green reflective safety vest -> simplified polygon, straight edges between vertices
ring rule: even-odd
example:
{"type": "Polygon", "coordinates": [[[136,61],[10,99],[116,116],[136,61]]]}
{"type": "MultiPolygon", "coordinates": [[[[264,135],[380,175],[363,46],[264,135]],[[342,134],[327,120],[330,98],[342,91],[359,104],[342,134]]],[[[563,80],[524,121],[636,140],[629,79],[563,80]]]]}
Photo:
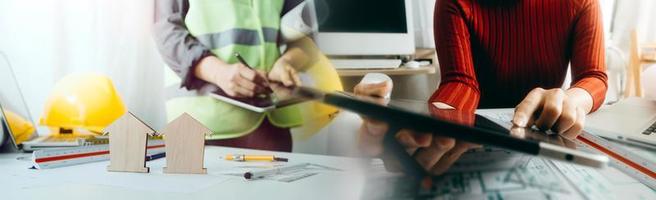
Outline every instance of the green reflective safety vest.
{"type": "MultiPolygon", "coordinates": [[[[225,62],[230,63],[238,63],[233,53],[240,53],[249,65],[261,70],[270,71],[274,63],[280,56],[280,50],[277,44],[281,16],[284,0],[189,0],[190,7],[185,19],[185,23],[190,33],[204,45],[210,48],[213,54],[225,62]]],[[[214,132],[206,139],[222,139],[239,137],[251,132],[259,126],[266,116],[277,127],[292,127],[301,125],[303,122],[299,106],[291,106],[279,109],[266,113],[256,113],[215,99],[199,91],[177,91],[175,95],[170,95],[166,103],[167,113],[167,120],[172,120],[184,112],[189,114],[214,132]]],[[[165,82],[167,89],[186,90],[178,87],[182,80],[170,70],[166,70],[165,82]]]]}

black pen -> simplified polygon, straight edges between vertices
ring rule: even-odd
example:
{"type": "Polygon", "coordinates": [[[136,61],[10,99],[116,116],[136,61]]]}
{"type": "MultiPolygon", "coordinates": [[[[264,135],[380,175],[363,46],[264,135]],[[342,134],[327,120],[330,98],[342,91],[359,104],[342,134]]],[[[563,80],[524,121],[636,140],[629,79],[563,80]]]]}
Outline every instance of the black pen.
{"type": "Polygon", "coordinates": [[[147,161],[151,161],[157,159],[162,158],[166,156],[166,153],[164,152],[160,153],[159,153],[151,155],[146,156],[145,159],[147,161]]]}

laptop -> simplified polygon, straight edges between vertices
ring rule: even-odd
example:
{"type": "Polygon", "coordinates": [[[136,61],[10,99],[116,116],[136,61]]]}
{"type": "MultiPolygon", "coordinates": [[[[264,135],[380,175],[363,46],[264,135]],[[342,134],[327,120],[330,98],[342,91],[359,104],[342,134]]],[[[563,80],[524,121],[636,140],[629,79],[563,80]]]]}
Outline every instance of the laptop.
{"type": "Polygon", "coordinates": [[[620,101],[610,106],[603,108],[588,116],[585,129],[590,132],[605,138],[613,140],[627,143],[651,149],[656,149],[656,101],[643,98],[632,97],[620,101]]]}
{"type": "MultiPolygon", "coordinates": [[[[0,153],[7,152],[18,152],[19,148],[17,146],[15,141],[13,137],[8,130],[10,129],[6,126],[5,119],[3,112],[0,112],[0,153]]],[[[0,104],[0,108],[1,110],[1,106],[0,104]]]]}
{"type": "Polygon", "coordinates": [[[83,145],[107,143],[108,139],[103,136],[98,136],[91,134],[80,135],[58,131],[56,133],[43,136],[39,136],[39,129],[43,129],[46,127],[38,127],[33,121],[23,96],[12,68],[5,53],[0,52],[0,114],[2,129],[2,137],[6,142],[3,148],[10,148],[14,150],[34,151],[39,149],[82,146],[83,145]],[[34,132],[25,134],[30,134],[26,142],[17,142],[10,126],[18,123],[9,121],[16,118],[6,117],[11,115],[19,117],[31,124],[34,128],[34,132]]]}
{"type": "MultiPolygon", "coordinates": [[[[12,130],[10,126],[9,120],[15,119],[15,117],[8,117],[9,114],[29,120],[31,117],[24,101],[11,67],[6,56],[3,52],[0,52],[0,125],[0,129],[2,133],[1,140],[0,139],[4,152],[13,152],[19,150],[21,144],[17,143],[11,131],[12,130]]],[[[37,133],[31,133],[33,138],[37,133]]]]}

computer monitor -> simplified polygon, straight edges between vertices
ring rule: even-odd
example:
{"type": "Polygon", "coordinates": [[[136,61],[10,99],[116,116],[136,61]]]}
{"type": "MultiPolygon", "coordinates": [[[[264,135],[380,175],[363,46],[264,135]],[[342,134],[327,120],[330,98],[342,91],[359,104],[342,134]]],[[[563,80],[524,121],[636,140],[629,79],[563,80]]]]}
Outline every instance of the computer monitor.
{"type": "Polygon", "coordinates": [[[318,32],[316,39],[317,44],[324,54],[331,55],[413,55],[415,50],[412,13],[412,0],[314,0],[312,3],[314,7],[318,32]]]}

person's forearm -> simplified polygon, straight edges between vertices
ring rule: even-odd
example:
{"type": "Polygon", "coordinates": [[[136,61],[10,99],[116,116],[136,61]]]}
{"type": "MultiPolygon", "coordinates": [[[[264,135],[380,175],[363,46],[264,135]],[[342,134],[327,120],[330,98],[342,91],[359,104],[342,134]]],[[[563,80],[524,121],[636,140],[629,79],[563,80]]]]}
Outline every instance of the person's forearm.
{"type": "Polygon", "coordinates": [[[214,56],[208,56],[204,58],[196,65],[194,69],[194,73],[195,77],[208,82],[216,84],[215,82],[216,78],[215,76],[217,75],[219,70],[221,66],[224,66],[228,64],[214,56]]]}
{"type": "Polygon", "coordinates": [[[593,99],[591,95],[585,90],[581,88],[576,87],[572,87],[567,90],[566,93],[568,97],[567,100],[572,102],[579,107],[583,109],[586,113],[590,113],[593,107],[593,99]]]}
{"type": "MultiPolygon", "coordinates": [[[[583,108],[586,113],[590,112],[592,108],[593,102],[591,95],[588,92],[583,89],[574,87],[567,90],[566,92],[568,96],[568,101],[572,101],[573,102],[581,108],[583,108]]],[[[454,107],[442,102],[434,102],[433,104],[436,108],[441,109],[455,109],[454,107]]]]}

